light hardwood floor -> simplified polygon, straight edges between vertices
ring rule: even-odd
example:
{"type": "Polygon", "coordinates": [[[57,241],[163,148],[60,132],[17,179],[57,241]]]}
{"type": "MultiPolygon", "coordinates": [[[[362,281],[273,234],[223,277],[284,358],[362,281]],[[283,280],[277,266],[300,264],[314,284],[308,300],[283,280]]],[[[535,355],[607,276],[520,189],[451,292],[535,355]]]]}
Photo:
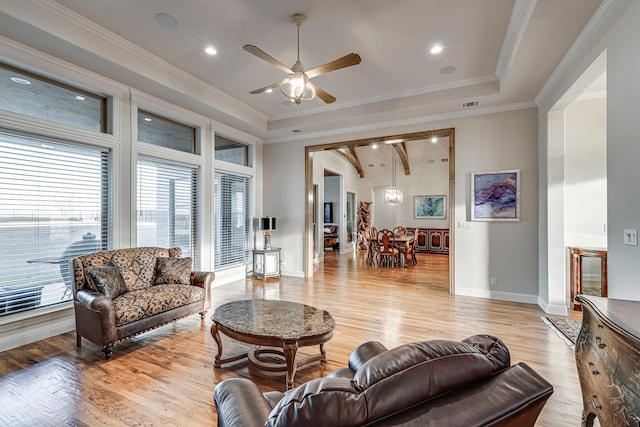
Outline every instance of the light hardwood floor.
{"type": "MultiPolygon", "coordinates": [[[[526,362],[553,384],[555,390],[537,422],[537,426],[558,427],[580,425],[581,398],[573,351],[539,318],[545,313],[534,305],[448,295],[447,259],[445,255],[419,255],[419,266],[400,269],[367,267],[361,255],[340,255],[329,252],[312,280],[287,277],[262,281],[251,279],[213,288],[213,306],[234,300],[253,298],[285,299],[327,309],[337,321],[334,337],[328,344],[328,361],[298,371],[296,384],[325,375],[336,368],[345,366],[352,348],[366,340],[377,340],[390,347],[413,341],[439,338],[459,340],[478,333],[492,334],[502,339],[511,351],[512,363],[526,362]]],[[[118,346],[113,357],[106,362],[97,347],[85,340],[81,349],[75,348],[75,332],[53,337],[0,354],[0,426],[89,426],[112,425],[179,426],[216,426],[216,416],[212,395],[215,385],[226,378],[241,376],[253,379],[263,391],[284,388],[284,377],[260,372],[242,362],[220,369],[212,368],[216,346],[210,334],[211,319],[200,322],[197,315],[144,334],[118,346]]],[[[223,337],[225,356],[241,350],[245,346],[223,337]]]]}

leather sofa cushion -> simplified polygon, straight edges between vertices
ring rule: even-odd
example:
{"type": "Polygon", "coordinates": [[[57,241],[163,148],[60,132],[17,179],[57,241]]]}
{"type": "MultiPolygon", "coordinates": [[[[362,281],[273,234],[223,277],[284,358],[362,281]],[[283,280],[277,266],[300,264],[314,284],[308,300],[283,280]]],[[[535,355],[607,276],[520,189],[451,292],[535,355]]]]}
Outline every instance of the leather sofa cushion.
{"type": "Polygon", "coordinates": [[[176,284],[165,284],[163,285],[158,285],[125,293],[113,300],[115,310],[116,326],[120,326],[170,310],[203,300],[206,292],[203,288],[196,286],[176,284]]]}
{"type": "Polygon", "coordinates": [[[283,397],[272,410],[264,427],[287,427],[294,426],[317,427],[330,426],[353,427],[366,425],[367,415],[365,396],[354,388],[351,380],[347,378],[336,378],[331,377],[311,380],[299,386],[284,393],[283,397]]]}
{"type": "Polygon", "coordinates": [[[353,380],[355,387],[366,395],[367,409],[370,419],[377,419],[397,412],[435,397],[471,384],[509,367],[510,361],[509,352],[502,342],[495,337],[479,336],[483,343],[488,339],[492,340],[491,353],[485,354],[479,344],[455,341],[439,340],[412,343],[395,348],[376,356],[363,365],[355,374],[353,380]]]}
{"type": "Polygon", "coordinates": [[[316,426],[360,426],[391,415],[428,400],[475,383],[509,367],[510,359],[508,349],[499,339],[485,335],[478,335],[463,341],[435,340],[408,344],[386,351],[381,344],[373,342],[363,352],[376,355],[360,365],[357,360],[352,361],[354,366],[359,366],[352,379],[343,372],[326,378],[313,380],[286,392],[270,414],[266,426],[289,426],[293,425],[316,426]]]}

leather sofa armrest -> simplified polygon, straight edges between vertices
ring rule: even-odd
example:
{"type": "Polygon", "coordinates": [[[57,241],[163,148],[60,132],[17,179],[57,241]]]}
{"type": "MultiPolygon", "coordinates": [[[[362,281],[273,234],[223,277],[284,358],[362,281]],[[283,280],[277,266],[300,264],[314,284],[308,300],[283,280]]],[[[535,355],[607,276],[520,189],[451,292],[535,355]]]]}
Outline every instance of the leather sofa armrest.
{"type": "Polygon", "coordinates": [[[110,313],[115,313],[115,312],[112,300],[99,292],[85,289],[77,291],[77,299],[80,304],[84,307],[93,311],[100,312],[104,315],[110,313]]]}
{"type": "Polygon", "coordinates": [[[349,358],[348,364],[350,369],[355,372],[364,364],[369,360],[378,355],[388,350],[386,347],[380,343],[376,341],[370,341],[360,345],[354,349],[349,358]]]}
{"type": "Polygon", "coordinates": [[[244,378],[230,378],[221,382],[215,387],[214,394],[214,400],[218,417],[218,427],[254,427],[263,426],[272,408],[271,406],[253,382],[244,378]]]}
{"type": "Polygon", "coordinates": [[[214,280],[215,276],[214,272],[208,272],[192,271],[190,277],[191,285],[200,287],[205,289],[209,289],[214,280]]]}

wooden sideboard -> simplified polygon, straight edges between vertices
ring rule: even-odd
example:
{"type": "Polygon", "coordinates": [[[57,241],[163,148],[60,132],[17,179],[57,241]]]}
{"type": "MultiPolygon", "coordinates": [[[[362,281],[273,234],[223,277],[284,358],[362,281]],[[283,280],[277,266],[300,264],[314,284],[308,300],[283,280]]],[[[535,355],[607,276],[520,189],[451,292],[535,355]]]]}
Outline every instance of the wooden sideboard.
{"type": "Polygon", "coordinates": [[[593,427],[594,418],[598,418],[600,426],[640,426],[640,302],[611,299],[596,296],[578,295],[575,300],[582,304],[583,314],[582,326],[575,348],[576,362],[582,392],[583,404],[582,427],[593,427]]]}
{"type": "Polygon", "coordinates": [[[606,249],[589,248],[569,247],[570,261],[570,278],[571,306],[575,311],[580,311],[581,307],[580,303],[575,301],[575,296],[583,294],[606,297],[608,296],[607,271],[607,253],[606,249]]]}
{"type": "MultiPolygon", "coordinates": [[[[418,229],[416,248],[416,252],[423,253],[430,253],[449,254],[449,229],[419,228],[418,229]]],[[[412,228],[407,227],[408,230],[412,230],[412,228]]]]}

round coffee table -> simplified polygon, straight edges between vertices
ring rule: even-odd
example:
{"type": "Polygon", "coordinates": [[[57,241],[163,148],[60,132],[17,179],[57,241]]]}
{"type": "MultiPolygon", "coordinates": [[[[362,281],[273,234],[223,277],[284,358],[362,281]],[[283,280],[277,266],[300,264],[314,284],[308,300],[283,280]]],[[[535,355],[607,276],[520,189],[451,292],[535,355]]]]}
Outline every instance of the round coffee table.
{"type": "Polygon", "coordinates": [[[269,371],[287,371],[286,389],[293,387],[294,379],[297,369],[314,361],[326,362],[326,352],[323,344],[332,339],[335,322],[329,312],[299,303],[276,300],[254,299],[229,302],[216,308],[212,316],[213,323],[211,333],[218,347],[218,352],[215,358],[214,368],[219,368],[223,364],[246,358],[260,368],[269,371]],[[219,332],[233,339],[258,346],[252,351],[224,359],[222,357],[222,343],[219,332]],[[319,345],[320,353],[296,361],[298,347],[319,345]],[[270,361],[265,355],[277,355],[284,359],[284,363],[270,361]]]}

